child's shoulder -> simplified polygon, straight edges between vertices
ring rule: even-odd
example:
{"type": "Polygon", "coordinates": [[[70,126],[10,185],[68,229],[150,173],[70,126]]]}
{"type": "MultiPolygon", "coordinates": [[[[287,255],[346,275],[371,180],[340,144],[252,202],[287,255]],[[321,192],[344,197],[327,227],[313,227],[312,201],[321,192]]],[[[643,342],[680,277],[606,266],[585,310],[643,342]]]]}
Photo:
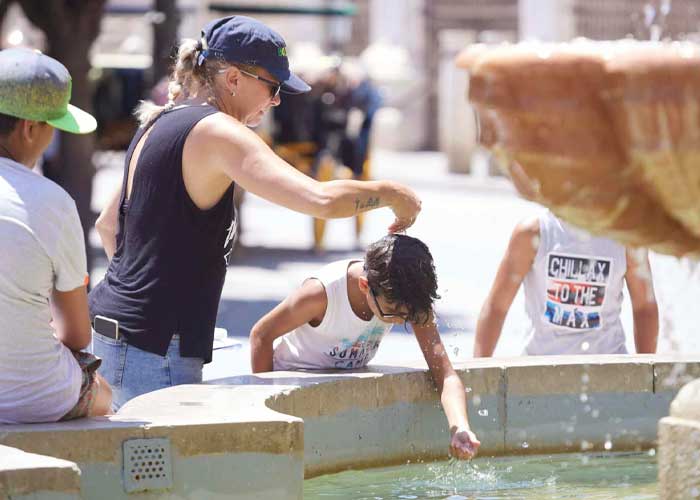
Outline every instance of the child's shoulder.
{"type": "Polygon", "coordinates": [[[326,286],[329,286],[334,283],[346,280],[350,265],[356,262],[362,262],[355,259],[345,259],[332,262],[327,264],[321,268],[314,274],[308,277],[317,279],[326,286]]]}

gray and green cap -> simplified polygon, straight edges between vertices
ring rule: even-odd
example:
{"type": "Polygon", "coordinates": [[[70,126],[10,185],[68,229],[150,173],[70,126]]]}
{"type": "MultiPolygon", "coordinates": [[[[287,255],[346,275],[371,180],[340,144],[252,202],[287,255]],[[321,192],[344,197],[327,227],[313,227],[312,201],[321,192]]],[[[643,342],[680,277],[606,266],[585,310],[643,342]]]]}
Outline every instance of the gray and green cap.
{"type": "Polygon", "coordinates": [[[22,119],[45,122],[56,128],[70,133],[83,134],[93,132],[97,125],[93,116],[70,104],[72,80],[68,71],[60,62],[35,50],[23,48],[13,48],[0,51],[0,113],[22,119]]]}

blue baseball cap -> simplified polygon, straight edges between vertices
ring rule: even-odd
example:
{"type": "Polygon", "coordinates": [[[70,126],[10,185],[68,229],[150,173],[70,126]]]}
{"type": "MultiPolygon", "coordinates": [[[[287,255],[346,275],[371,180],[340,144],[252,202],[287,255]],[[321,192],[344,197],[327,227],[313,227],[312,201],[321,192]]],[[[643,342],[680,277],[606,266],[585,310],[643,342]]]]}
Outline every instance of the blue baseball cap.
{"type": "Polygon", "coordinates": [[[282,84],[281,91],[290,94],[300,94],[310,91],[311,87],[299,77],[290,71],[285,41],[279,34],[258,20],[244,16],[232,16],[210,21],[202,31],[202,50],[198,59],[199,66],[207,59],[215,58],[222,59],[230,63],[235,63],[258,66],[265,69],[278,81],[282,84]]]}
{"type": "Polygon", "coordinates": [[[0,51],[0,113],[22,119],[45,122],[63,131],[78,134],[93,133],[97,125],[94,116],[68,103],[71,97],[72,79],[67,69],[58,61],[35,50],[23,48],[13,48],[0,51]]]}

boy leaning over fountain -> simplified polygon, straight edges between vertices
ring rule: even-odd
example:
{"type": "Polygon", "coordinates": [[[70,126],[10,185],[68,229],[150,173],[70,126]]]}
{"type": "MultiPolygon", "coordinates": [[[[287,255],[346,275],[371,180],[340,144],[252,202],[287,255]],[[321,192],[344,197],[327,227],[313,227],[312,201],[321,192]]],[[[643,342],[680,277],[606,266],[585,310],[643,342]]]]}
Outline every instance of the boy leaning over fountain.
{"type": "Polygon", "coordinates": [[[434,320],[433,303],[437,297],[437,281],[432,257],[426,245],[419,240],[405,235],[390,234],[369,246],[364,260],[344,260],[331,263],[304,281],[302,285],[254,325],[250,335],[252,371],[256,373],[277,370],[318,369],[351,369],[364,367],[374,356],[383,337],[393,325],[410,323],[441,396],[441,400],[451,431],[450,454],[458,458],[472,458],[481,444],[469,427],[464,386],[453,368],[442,343],[434,320]]]}

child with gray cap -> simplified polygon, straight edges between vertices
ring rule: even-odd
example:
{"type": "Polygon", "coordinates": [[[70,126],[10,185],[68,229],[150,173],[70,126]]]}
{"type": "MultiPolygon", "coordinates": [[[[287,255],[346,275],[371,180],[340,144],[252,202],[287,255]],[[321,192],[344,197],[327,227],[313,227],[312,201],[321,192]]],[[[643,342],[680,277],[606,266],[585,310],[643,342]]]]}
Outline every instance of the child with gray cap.
{"type": "Polygon", "coordinates": [[[71,93],[71,78],[65,67],[57,61],[36,51],[18,48],[0,51],[0,256],[0,379],[0,423],[52,422],[108,413],[111,403],[111,388],[96,372],[101,360],[83,350],[90,344],[91,334],[86,292],[87,270],[83,233],[74,201],[62,188],[31,170],[51,140],[54,128],[77,134],[93,132],[97,124],[92,116],[69,104],[71,93]]]}

